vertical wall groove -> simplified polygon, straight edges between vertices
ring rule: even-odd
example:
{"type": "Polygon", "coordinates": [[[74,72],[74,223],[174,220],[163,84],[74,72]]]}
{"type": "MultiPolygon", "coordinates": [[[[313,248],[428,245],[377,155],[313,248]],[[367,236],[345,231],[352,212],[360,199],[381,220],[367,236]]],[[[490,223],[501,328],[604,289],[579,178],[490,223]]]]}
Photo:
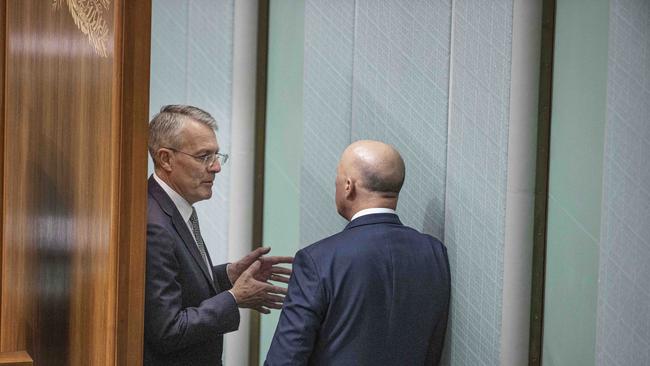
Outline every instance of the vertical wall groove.
{"type": "MultiPolygon", "coordinates": [[[[253,209],[253,229],[252,245],[253,249],[262,245],[263,241],[264,186],[266,125],[267,74],[268,57],[269,15],[269,0],[259,0],[257,35],[257,59],[256,82],[255,129],[255,149],[254,166],[255,173],[253,209]]],[[[260,331],[261,327],[260,320],[261,315],[254,311],[251,315],[250,330],[250,344],[249,365],[254,365],[259,362],[260,354],[260,331]]]]}
{"type": "Polygon", "coordinates": [[[532,271],[531,298],[529,354],[529,366],[541,366],[542,358],[543,324],[544,289],[546,249],[547,214],[548,200],[548,186],[550,146],[551,111],[552,93],[554,37],[555,31],[555,0],[542,0],[542,30],[541,39],[539,97],[537,136],[537,150],[535,184],[534,223],[534,239],[532,271]]]}

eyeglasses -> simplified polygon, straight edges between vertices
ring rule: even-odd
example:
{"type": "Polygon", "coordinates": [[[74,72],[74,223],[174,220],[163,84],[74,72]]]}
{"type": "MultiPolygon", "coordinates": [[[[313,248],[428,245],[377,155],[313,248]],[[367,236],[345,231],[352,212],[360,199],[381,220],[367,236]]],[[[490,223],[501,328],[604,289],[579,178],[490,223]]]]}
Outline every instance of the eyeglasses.
{"type": "Polygon", "coordinates": [[[217,152],[213,153],[204,154],[199,156],[187,153],[174,148],[168,147],[164,147],[175,152],[181,153],[185,155],[189,156],[203,163],[203,165],[207,167],[211,167],[214,163],[218,161],[220,165],[224,165],[228,161],[229,155],[217,152]]]}

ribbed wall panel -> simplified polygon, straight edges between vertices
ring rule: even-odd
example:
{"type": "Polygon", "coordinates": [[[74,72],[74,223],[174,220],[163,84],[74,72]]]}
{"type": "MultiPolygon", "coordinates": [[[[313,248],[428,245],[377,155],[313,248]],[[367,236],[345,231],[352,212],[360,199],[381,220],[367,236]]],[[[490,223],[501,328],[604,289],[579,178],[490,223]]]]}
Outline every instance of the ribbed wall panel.
{"type": "Polygon", "coordinates": [[[450,110],[447,172],[445,242],[449,250],[452,279],[451,321],[448,331],[448,363],[452,365],[498,365],[499,361],[503,273],[503,253],[505,234],[505,221],[510,84],[512,0],[483,2],[454,1],[451,106],[450,110]]]}
{"type": "Polygon", "coordinates": [[[445,365],[494,365],[499,364],[507,176],[512,14],[513,1],[509,0],[490,2],[455,1],[452,14],[452,1],[306,1],[305,8],[305,57],[303,159],[301,181],[301,246],[307,245],[340,230],[346,223],[336,215],[334,200],[335,167],[342,151],[350,142],[366,138],[382,140],[395,145],[403,154],[407,165],[407,178],[397,211],[406,224],[443,238],[449,249],[452,271],[452,307],[445,365]]]}
{"type": "Polygon", "coordinates": [[[630,365],[650,365],[650,265],[650,185],[650,95],[650,2],[643,0],[610,0],[607,114],[603,168],[603,189],[598,298],[598,315],[596,357],[597,365],[617,366],[630,365]]]}
{"type": "Polygon", "coordinates": [[[303,136],[303,160],[301,170],[300,195],[301,214],[300,229],[300,237],[301,247],[340,231],[346,222],[337,215],[334,199],[336,167],[341,153],[350,142],[350,121],[352,102],[352,81],[354,38],[354,2],[346,0],[323,1],[319,0],[307,0],[305,4],[305,32],[303,110],[304,115],[303,136]]]}
{"type": "Polygon", "coordinates": [[[402,154],[407,166],[407,174],[405,184],[400,196],[398,211],[404,222],[418,229],[442,238],[444,218],[444,194],[447,141],[447,125],[451,4],[450,0],[413,2],[393,1],[378,2],[369,0],[358,0],[356,4],[356,19],[352,97],[351,141],[362,139],[374,139],[387,142],[395,146],[402,154]]]}

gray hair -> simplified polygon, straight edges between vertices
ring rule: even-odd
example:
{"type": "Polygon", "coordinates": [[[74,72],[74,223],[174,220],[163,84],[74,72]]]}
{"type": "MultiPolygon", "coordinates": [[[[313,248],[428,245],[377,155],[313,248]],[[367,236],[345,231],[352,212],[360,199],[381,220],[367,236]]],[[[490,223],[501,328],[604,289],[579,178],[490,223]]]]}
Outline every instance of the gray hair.
{"type": "Polygon", "coordinates": [[[207,112],[197,107],[186,105],[166,105],[161,108],[160,112],[154,116],[149,125],[149,134],[148,149],[150,154],[156,165],[157,163],[155,154],[160,148],[165,147],[180,148],[183,142],[180,133],[186,121],[190,119],[205,125],[216,131],[218,128],[216,120],[207,112]]]}

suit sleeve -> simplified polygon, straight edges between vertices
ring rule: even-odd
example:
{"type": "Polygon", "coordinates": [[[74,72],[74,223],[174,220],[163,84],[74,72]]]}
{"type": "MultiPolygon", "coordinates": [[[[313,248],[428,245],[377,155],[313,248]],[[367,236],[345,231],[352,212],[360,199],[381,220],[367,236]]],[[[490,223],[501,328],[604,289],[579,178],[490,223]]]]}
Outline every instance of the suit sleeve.
{"type": "Polygon", "coordinates": [[[230,290],[233,286],[228,277],[227,272],[227,264],[221,264],[223,265],[214,266],[213,269],[214,280],[216,285],[221,291],[225,291],[230,290]]]}
{"type": "Polygon", "coordinates": [[[227,292],[222,292],[213,297],[206,299],[196,307],[182,308],[182,292],[181,285],[178,280],[179,265],[174,252],[175,241],[164,227],[150,223],[147,228],[147,246],[145,316],[145,326],[146,338],[150,345],[162,353],[170,353],[194,344],[204,342],[207,338],[237,330],[239,323],[239,313],[238,308],[232,296],[227,292]]]}
{"type": "Polygon", "coordinates": [[[265,363],[270,366],[283,365],[306,365],[313,351],[316,340],[327,306],[326,295],[315,264],[310,255],[304,251],[300,251],[296,254],[293,264],[293,270],[288,287],[288,291],[274,336],[265,363]]]}
{"type": "Polygon", "coordinates": [[[429,342],[429,346],[426,358],[425,365],[439,365],[441,360],[445,337],[447,329],[451,289],[451,279],[449,263],[447,249],[442,243],[438,242],[440,249],[440,255],[436,257],[437,263],[437,267],[441,273],[441,277],[445,279],[443,282],[445,287],[443,292],[445,295],[444,308],[432,332],[429,342]]]}

